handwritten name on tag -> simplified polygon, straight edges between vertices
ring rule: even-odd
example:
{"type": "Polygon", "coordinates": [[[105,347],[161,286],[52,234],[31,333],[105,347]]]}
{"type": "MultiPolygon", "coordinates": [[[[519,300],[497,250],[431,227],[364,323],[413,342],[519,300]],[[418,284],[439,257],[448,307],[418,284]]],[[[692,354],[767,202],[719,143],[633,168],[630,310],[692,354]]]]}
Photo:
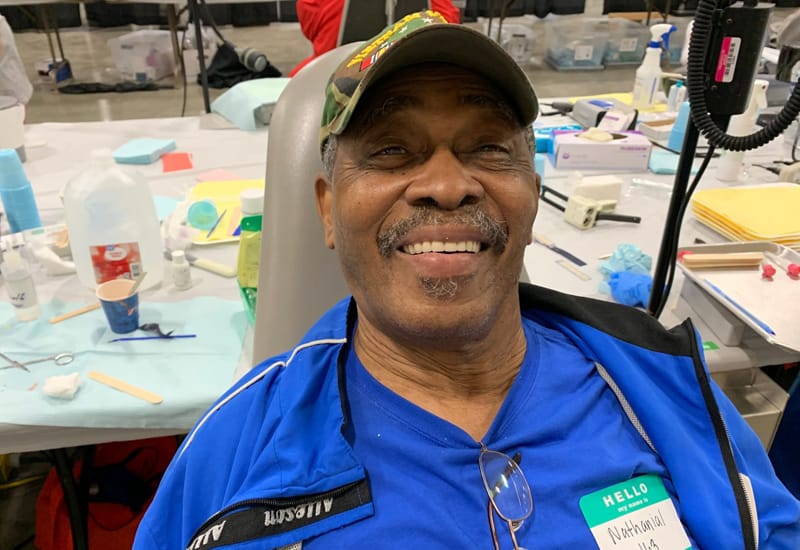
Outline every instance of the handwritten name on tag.
{"type": "Polygon", "coordinates": [[[598,545],[601,550],[688,550],[692,548],[689,539],[660,477],[653,475],[644,475],[583,496],[579,504],[585,519],[598,545]]]}

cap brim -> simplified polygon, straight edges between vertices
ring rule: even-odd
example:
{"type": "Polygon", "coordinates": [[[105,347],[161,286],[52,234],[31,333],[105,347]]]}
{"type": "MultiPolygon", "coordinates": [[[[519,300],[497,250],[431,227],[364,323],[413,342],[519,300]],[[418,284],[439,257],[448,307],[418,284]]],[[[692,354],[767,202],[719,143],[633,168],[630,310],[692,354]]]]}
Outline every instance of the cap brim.
{"type": "Polygon", "coordinates": [[[385,76],[405,67],[422,63],[437,62],[453,64],[481,75],[505,93],[524,124],[531,124],[538,115],[538,101],[531,83],[521,67],[495,42],[486,36],[470,28],[453,24],[439,24],[421,28],[398,41],[369,68],[369,72],[359,84],[356,93],[360,96],[373,83],[385,76]],[[446,48],[441,47],[443,43],[449,44],[446,48]]]}

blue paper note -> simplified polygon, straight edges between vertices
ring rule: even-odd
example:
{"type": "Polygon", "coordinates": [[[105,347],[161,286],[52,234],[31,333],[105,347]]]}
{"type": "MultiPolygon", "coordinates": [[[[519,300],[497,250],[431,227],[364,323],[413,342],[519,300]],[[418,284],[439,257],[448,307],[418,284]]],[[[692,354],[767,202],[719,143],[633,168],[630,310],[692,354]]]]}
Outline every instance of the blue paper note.
{"type": "Polygon", "coordinates": [[[162,196],[155,195],[157,196],[153,196],[157,214],[159,221],[164,221],[176,208],[179,203],[178,199],[162,196]]]}
{"type": "MultiPolygon", "coordinates": [[[[651,155],[649,161],[649,170],[656,174],[676,174],[679,160],[679,155],[662,149],[658,149],[654,147],[651,152],[651,155]]],[[[696,173],[697,169],[694,165],[692,168],[692,174],[696,173]]]]}
{"type": "Polygon", "coordinates": [[[176,149],[176,144],[174,140],[169,139],[137,138],[129,141],[115,150],[113,153],[113,157],[116,162],[122,164],[150,164],[156,161],[165,153],[172,151],[176,149]]]}

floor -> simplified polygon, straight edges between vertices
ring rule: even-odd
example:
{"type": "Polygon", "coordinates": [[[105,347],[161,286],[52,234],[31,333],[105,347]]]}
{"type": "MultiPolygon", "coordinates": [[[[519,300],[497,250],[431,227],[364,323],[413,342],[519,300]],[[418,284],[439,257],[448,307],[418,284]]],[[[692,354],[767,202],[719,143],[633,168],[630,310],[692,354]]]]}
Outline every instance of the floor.
{"type": "MultiPolygon", "coordinates": [[[[28,30],[16,34],[17,46],[36,90],[28,108],[27,123],[54,121],[60,122],[169,117],[182,115],[183,89],[180,79],[169,77],[159,80],[159,84],[173,88],[144,92],[69,95],[59,93],[35,71],[35,63],[50,57],[46,34],[28,30]]],[[[533,34],[531,59],[523,65],[539,95],[543,97],[582,95],[605,92],[626,92],[632,90],[634,67],[619,67],[596,71],[558,72],[542,61],[547,33],[541,20],[526,15],[508,22],[528,26],[533,34]]],[[[79,27],[63,30],[61,34],[65,55],[71,65],[75,81],[115,83],[120,80],[112,61],[108,40],[132,31],[130,27],[107,29],[79,27]]],[[[262,27],[221,27],[221,31],[226,38],[238,46],[254,48],[264,53],[272,64],[286,74],[310,53],[310,44],[302,34],[298,23],[273,23],[262,27]]],[[[190,82],[187,88],[186,115],[199,114],[203,109],[202,91],[199,85],[190,82]]],[[[211,101],[224,90],[210,90],[211,101]]],[[[468,25],[481,28],[484,23],[479,21],[468,25]]]]}

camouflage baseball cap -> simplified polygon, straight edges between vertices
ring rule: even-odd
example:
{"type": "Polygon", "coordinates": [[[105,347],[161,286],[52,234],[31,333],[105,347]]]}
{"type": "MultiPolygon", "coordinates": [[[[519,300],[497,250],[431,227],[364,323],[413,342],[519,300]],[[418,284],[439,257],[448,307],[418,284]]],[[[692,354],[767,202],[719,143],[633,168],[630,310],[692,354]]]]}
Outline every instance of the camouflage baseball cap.
{"type": "Polygon", "coordinates": [[[495,42],[483,34],[464,26],[449,23],[437,12],[428,10],[411,14],[388,27],[339,65],[328,82],[321,124],[320,145],[324,144],[330,134],[339,135],[344,131],[360,99],[367,88],[382,77],[404,67],[429,62],[442,62],[454,64],[479,74],[494,84],[506,94],[522,123],[531,124],[538,114],[538,102],[530,81],[516,62],[495,42]]]}

